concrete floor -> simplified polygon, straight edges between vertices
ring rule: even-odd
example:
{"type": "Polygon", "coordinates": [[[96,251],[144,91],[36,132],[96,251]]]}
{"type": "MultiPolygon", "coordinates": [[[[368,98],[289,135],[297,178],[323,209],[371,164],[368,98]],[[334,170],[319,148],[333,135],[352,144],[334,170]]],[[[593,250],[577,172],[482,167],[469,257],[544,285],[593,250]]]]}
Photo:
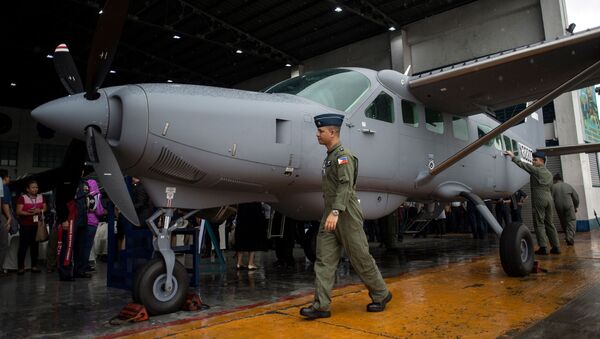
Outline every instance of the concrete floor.
{"type": "Polygon", "coordinates": [[[280,270],[272,265],[275,259],[273,252],[262,252],[258,258],[259,270],[252,272],[235,270],[231,252],[225,252],[228,262],[225,270],[219,272],[218,265],[204,264],[199,290],[203,301],[211,306],[210,310],[195,312],[182,312],[154,317],[148,322],[114,327],[107,322],[131,299],[129,292],[105,287],[105,264],[99,263],[97,272],[91,280],[79,279],[74,283],[59,282],[55,274],[14,274],[0,278],[0,338],[40,337],[113,337],[127,335],[142,337],[304,337],[318,335],[332,337],[496,337],[501,336],[531,338],[599,337],[600,331],[600,231],[577,234],[575,248],[563,247],[563,255],[537,258],[548,273],[532,275],[522,279],[507,278],[503,273],[498,258],[498,241],[494,235],[488,240],[473,240],[467,235],[450,235],[443,238],[407,239],[395,253],[372,246],[371,250],[394,296],[385,313],[374,316],[363,311],[369,300],[363,285],[346,262],[339,266],[331,319],[306,322],[298,314],[298,308],[310,302],[314,278],[311,266],[305,263],[301,249],[296,250],[296,267],[280,270]]]}

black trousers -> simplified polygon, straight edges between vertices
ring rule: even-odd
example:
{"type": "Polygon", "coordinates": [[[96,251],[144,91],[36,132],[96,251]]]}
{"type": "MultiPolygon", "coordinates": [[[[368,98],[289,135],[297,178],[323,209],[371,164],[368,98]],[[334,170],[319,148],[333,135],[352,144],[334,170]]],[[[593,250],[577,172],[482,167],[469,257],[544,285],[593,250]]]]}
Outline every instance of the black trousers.
{"type": "Polygon", "coordinates": [[[31,267],[37,267],[37,263],[39,252],[38,242],[36,240],[37,228],[37,224],[35,225],[20,225],[19,236],[18,261],[18,269],[20,270],[24,269],[25,265],[25,259],[28,248],[31,248],[30,253],[31,263],[31,267]]]}

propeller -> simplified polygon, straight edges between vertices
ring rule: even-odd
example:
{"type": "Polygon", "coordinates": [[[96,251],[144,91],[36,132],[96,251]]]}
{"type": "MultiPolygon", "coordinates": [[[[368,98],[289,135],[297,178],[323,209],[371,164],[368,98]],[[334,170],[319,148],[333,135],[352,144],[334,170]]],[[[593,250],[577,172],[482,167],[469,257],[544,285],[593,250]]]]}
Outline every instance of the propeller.
{"type": "MultiPolygon", "coordinates": [[[[63,167],[73,169],[64,173],[64,175],[76,180],[62,180],[71,183],[78,183],[83,167],[83,157],[87,154],[100,182],[110,198],[129,221],[136,225],[141,225],[131,199],[120,168],[111,148],[102,134],[97,131],[92,125],[85,129],[86,139],[85,143],[75,139],[70,144],[69,149],[73,149],[73,153],[78,152],[67,156],[63,167]]],[[[88,62],[85,91],[84,97],[88,100],[96,100],[101,97],[98,91],[110,69],[115,54],[122,29],[127,16],[128,0],[108,0],[98,21],[88,62]]],[[[66,44],[59,44],[55,51],[54,62],[57,73],[67,92],[73,95],[84,91],[83,85],[75,64],[66,44]]],[[[66,204],[66,202],[58,201],[58,196],[65,200],[75,195],[73,185],[64,185],[65,192],[57,193],[57,204],[66,204]]]]}

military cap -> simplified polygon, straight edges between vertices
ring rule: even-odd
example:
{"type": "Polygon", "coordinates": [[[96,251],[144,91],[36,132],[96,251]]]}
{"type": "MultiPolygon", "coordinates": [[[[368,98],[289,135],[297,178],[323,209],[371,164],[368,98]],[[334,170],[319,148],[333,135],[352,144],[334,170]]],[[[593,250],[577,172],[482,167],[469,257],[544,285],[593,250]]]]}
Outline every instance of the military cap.
{"type": "Polygon", "coordinates": [[[532,157],[536,158],[540,158],[544,160],[545,162],[546,160],[546,154],[542,151],[537,151],[532,154],[532,157]]]}
{"type": "Polygon", "coordinates": [[[321,114],[314,117],[314,122],[317,127],[332,126],[340,127],[342,124],[344,117],[344,115],[331,113],[327,113],[325,114],[321,114]]]}

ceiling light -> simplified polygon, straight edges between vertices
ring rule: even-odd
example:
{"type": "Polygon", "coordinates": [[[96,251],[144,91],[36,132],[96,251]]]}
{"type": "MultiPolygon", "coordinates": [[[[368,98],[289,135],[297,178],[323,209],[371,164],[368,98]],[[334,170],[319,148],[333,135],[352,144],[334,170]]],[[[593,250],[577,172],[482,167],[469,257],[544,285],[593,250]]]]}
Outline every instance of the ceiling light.
{"type": "Polygon", "coordinates": [[[397,29],[393,26],[391,26],[387,29],[390,31],[394,31],[397,29]]]}
{"type": "Polygon", "coordinates": [[[340,7],[338,6],[336,7],[335,7],[334,11],[338,13],[343,11],[344,10],[340,7]]]}
{"type": "Polygon", "coordinates": [[[103,10],[102,9],[97,13],[101,15],[102,13],[103,15],[103,10]]]}
{"type": "Polygon", "coordinates": [[[290,67],[293,66],[289,63],[286,63],[285,65],[286,67],[290,67]]]}
{"type": "Polygon", "coordinates": [[[178,35],[173,35],[173,37],[171,38],[176,39],[180,39],[182,38],[178,35]]]}
{"type": "Polygon", "coordinates": [[[117,72],[114,70],[110,70],[109,73],[114,74],[117,72]]]}
{"type": "Polygon", "coordinates": [[[244,53],[243,52],[242,50],[238,49],[235,51],[235,53],[240,54],[244,53]]]}
{"type": "Polygon", "coordinates": [[[168,83],[172,83],[173,81],[169,79],[167,81],[168,83]]]}
{"type": "Polygon", "coordinates": [[[16,87],[16,83],[12,82],[10,84],[11,87],[16,87]]]}
{"type": "Polygon", "coordinates": [[[46,57],[48,59],[53,59],[53,55],[51,54],[47,54],[46,57]]]}

